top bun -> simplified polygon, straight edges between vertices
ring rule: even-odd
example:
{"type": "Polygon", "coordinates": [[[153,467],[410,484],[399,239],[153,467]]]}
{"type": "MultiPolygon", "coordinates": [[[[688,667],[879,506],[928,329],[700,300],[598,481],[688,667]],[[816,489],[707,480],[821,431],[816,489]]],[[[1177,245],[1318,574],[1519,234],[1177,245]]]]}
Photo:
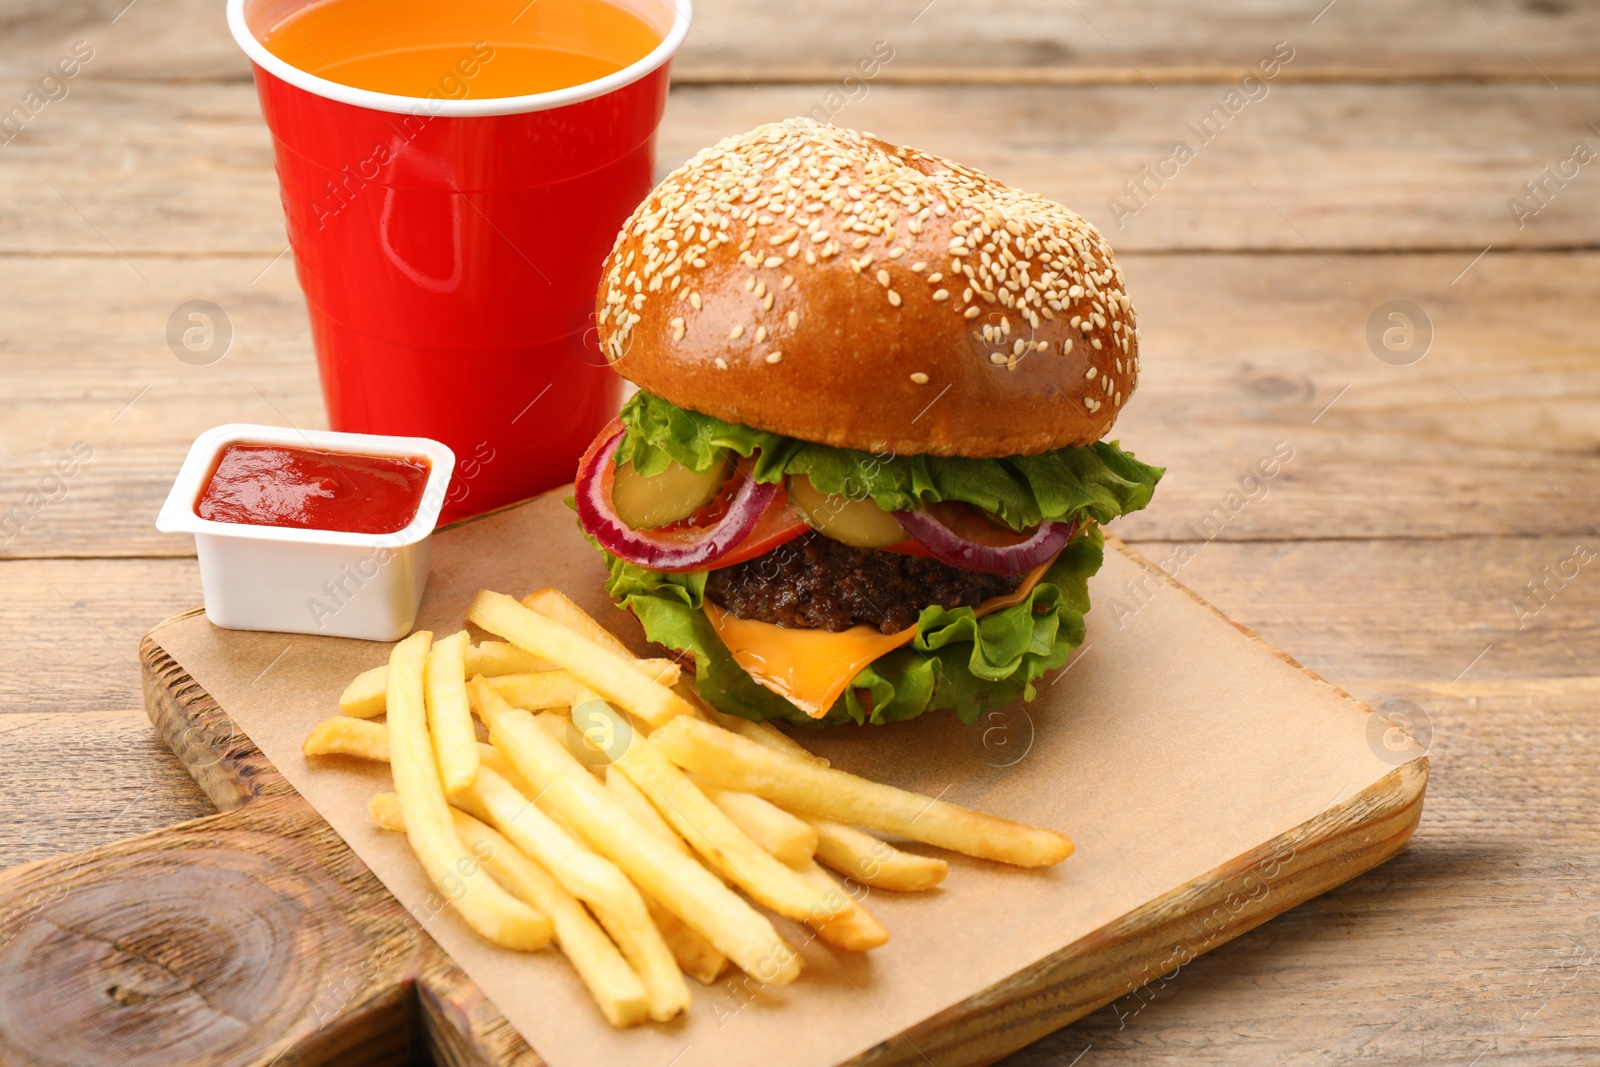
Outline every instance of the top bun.
{"type": "Polygon", "coordinates": [[[1095,228],[1060,204],[1014,189],[950,161],[861,133],[798,118],[762,126],[702,151],[665,179],[631,215],[606,262],[596,308],[601,349],[624,378],[680,407],[755,428],[816,442],[883,453],[998,457],[1093,443],[1106,433],[1135,386],[1139,364],[1135,315],[1109,247],[1095,228]]]}

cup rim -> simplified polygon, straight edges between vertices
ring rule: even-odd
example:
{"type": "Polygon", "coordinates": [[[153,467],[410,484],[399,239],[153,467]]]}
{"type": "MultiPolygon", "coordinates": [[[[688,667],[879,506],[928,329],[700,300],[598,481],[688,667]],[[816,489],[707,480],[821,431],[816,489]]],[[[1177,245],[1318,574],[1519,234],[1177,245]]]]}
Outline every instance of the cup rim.
{"type": "Polygon", "coordinates": [[[245,21],[243,0],[227,0],[227,20],[232,35],[247,57],[261,70],[314,95],[350,105],[384,112],[432,117],[478,117],[528,113],[558,108],[605,95],[651,74],[667,62],[686,38],[692,18],[692,0],[672,0],[675,12],[672,27],[657,47],[634,63],[600,79],[557,90],[519,96],[478,99],[447,100],[382,93],[345,85],[305,72],[274,55],[252,34],[245,21]]]}

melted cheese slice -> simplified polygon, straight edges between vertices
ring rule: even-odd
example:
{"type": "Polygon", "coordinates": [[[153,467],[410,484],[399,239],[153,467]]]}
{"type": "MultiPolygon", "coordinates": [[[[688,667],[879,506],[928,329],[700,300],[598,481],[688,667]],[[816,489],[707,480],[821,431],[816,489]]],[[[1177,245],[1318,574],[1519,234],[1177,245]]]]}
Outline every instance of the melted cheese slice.
{"type": "MultiPolygon", "coordinates": [[[[719,637],[728,648],[736,663],[758,682],[796,705],[812,718],[822,718],[861,670],[883,655],[911,642],[918,632],[916,626],[888,635],[863,624],[838,632],[783,627],[765,622],[738,618],[708,600],[703,609],[719,637]]],[[[1054,557],[1030,571],[1016,591],[984,601],[975,611],[980,616],[1023,602],[1054,561],[1054,557]]]]}

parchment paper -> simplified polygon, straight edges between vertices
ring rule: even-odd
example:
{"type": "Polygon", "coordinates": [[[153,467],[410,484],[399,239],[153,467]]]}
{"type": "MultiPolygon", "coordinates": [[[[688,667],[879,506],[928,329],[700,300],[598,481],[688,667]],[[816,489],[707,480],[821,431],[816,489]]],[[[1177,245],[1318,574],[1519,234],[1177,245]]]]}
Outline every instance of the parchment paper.
{"type": "MultiPolygon", "coordinates": [[[[892,932],[889,944],[862,957],[806,944],[804,975],[788,988],[764,990],[735,970],[709,989],[690,982],[696,1001],[686,1019],[619,1032],[610,1030],[559,953],[517,954],[479,940],[448,910],[431,916],[424,903],[430,890],[403,837],[373,829],[365,812],[369,795],[389,788],[387,770],[345,758],[303,758],[299,744],[313,724],[337,712],[337,697],[356,672],[387,661],[389,646],[350,640],[221,630],[197,616],[161,628],[158,640],[219,703],[553,1067],[746,1064],[829,1065],[859,1053],[1306,820],[1394,769],[1367,745],[1365,708],[1296,669],[1108,544],[1105,567],[1093,582],[1087,641],[1070,667],[1042,686],[1038,701],[993,712],[971,728],[942,713],[898,726],[802,731],[801,740],[845,769],[1001,815],[1057,828],[1073,838],[1078,851],[1058,868],[1028,873],[954,856],[945,886],[924,895],[873,891],[864,902],[892,932]]],[[[646,646],[635,620],[610,606],[602,587],[603,568],[558,494],[435,535],[433,571],[417,625],[443,635],[462,628],[465,608],[481,586],[520,596],[542,585],[557,585],[642,653],[646,646]]],[[[778,919],[791,944],[807,941],[810,932],[778,919]]]]}

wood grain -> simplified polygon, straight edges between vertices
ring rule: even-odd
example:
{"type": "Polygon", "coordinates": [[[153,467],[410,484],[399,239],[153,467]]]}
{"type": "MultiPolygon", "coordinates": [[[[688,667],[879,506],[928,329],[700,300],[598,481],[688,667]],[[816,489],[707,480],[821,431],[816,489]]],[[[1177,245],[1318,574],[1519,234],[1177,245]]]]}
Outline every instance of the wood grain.
{"type": "MultiPolygon", "coordinates": [[[[1165,70],[1247,68],[1278,40],[1290,40],[1301,54],[1296,63],[1343,78],[1492,77],[1558,81],[1592,72],[1600,35],[1580,4],[1484,2],[1479,12],[1442,9],[1423,0],[1345,0],[1319,15],[1321,4],[1232,0],[1200,7],[1177,0],[1146,0],[1133,4],[1086,0],[1067,10],[1049,0],[899,0],[868,6],[832,1],[795,7],[772,0],[700,0],[695,27],[675,61],[675,78],[766,81],[783,75],[837,78],[879,39],[895,46],[894,68],[954,73],[977,70],[1086,71],[1100,78],[1148,77],[1159,84],[1165,70]]],[[[220,7],[195,0],[144,0],[114,23],[126,0],[25,1],[12,4],[6,26],[9,75],[26,78],[29,58],[47,58],[75,38],[91,39],[101,51],[91,76],[176,81],[243,80],[247,65],[227,33],[220,7]]]]}
{"type": "Polygon", "coordinates": [[[414,1050],[427,1049],[435,1063],[537,1065],[537,1059],[310,807],[294,796],[280,796],[148,836],[9,871],[0,880],[6,918],[0,948],[0,1050],[7,1063],[93,1065],[166,1062],[224,1065],[387,1065],[414,1063],[414,1050]],[[196,887],[204,886],[205,907],[196,907],[196,887]]]}
{"type": "MultiPolygon", "coordinates": [[[[1600,85],[1418,84],[1280,84],[1264,85],[1265,95],[1231,116],[1225,107],[1204,139],[1188,128],[1222,105],[1227,86],[1001,86],[877,85],[832,115],[834,121],[949,156],[1073,207],[1106,232],[1117,251],[1199,249],[1294,251],[1454,249],[1474,255],[1490,242],[1503,249],[1592,247],[1600,242],[1600,207],[1578,176],[1520,228],[1507,203],[1516,196],[1537,207],[1522,187],[1572,154],[1575,140],[1597,137],[1586,125],[1600,109],[1600,85]],[[1197,154],[1157,187],[1140,170],[1167,159],[1180,139],[1197,154]],[[1137,198],[1124,189],[1129,181],[1150,183],[1137,198]],[[1118,217],[1112,198],[1137,213],[1118,217]]],[[[251,85],[224,83],[197,93],[186,84],[84,80],[68,98],[41,112],[6,149],[0,176],[0,252],[126,256],[236,253],[253,261],[242,267],[245,282],[286,244],[268,138],[251,85]]],[[[831,85],[680,86],[671,96],[657,145],[660,174],[721,137],[827,104],[831,85]]]]}

